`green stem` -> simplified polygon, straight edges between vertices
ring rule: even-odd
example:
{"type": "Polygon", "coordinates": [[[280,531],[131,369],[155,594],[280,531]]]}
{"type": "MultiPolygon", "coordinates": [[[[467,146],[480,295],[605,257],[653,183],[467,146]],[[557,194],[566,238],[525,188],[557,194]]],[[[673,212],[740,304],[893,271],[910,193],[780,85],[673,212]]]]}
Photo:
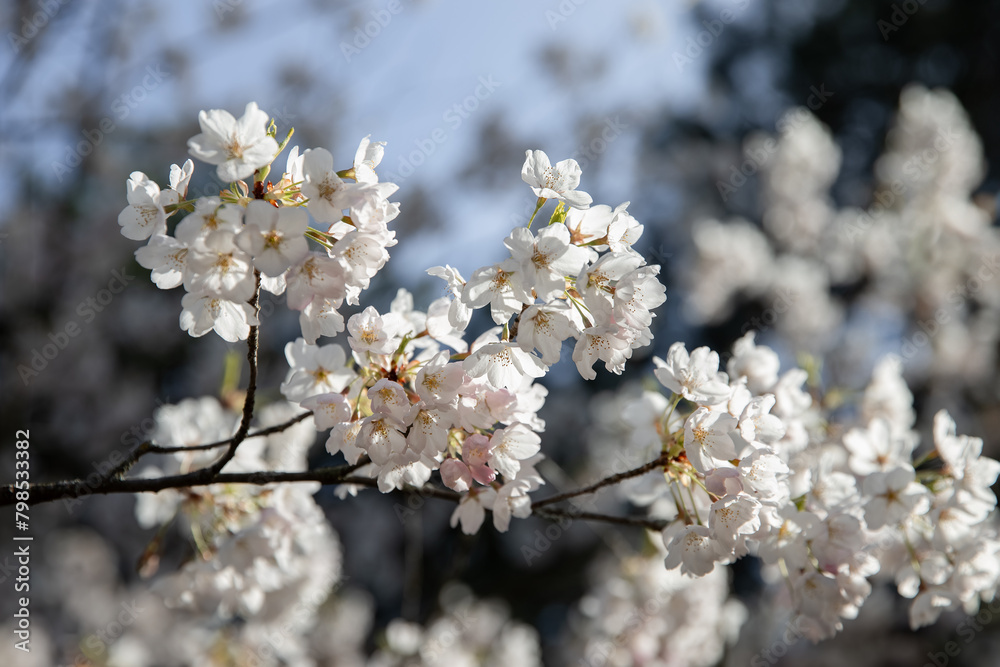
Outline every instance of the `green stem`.
{"type": "Polygon", "coordinates": [[[285,139],[280,143],[277,151],[274,156],[272,160],[277,158],[285,148],[290,140],[294,133],[294,128],[290,128],[285,139]]]}
{"type": "Polygon", "coordinates": [[[529,230],[536,215],[541,208],[547,200],[547,199],[543,197],[539,197],[536,203],[536,206],[528,222],[527,227],[529,230]]]}

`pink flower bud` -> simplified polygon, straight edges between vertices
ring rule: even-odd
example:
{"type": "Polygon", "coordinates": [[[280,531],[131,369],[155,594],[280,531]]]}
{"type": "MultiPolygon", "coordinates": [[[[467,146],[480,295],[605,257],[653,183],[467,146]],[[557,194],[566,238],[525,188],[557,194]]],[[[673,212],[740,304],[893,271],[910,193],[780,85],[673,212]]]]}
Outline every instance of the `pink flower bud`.
{"type": "Polygon", "coordinates": [[[440,471],[443,483],[449,488],[459,493],[463,493],[469,490],[472,485],[472,476],[468,466],[458,459],[450,458],[442,462],[440,467],[440,471]]]}

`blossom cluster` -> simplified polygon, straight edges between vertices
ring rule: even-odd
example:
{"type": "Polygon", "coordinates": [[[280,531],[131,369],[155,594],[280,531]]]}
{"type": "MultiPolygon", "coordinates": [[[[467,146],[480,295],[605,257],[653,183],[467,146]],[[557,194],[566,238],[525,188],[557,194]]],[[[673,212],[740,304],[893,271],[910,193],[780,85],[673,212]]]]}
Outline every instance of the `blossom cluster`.
{"type": "Polygon", "coordinates": [[[302,334],[314,342],[319,335],[336,335],[345,325],[337,309],[345,302],[357,305],[360,293],[388,259],[387,248],[395,245],[395,235],[387,226],[399,213],[398,205],[387,200],[398,188],[395,184],[378,182],[374,169],[383,155],[383,144],[362,140],[350,169],[334,172],[332,155],[322,147],[299,153],[297,146],[290,150],[285,171],[277,183],[263,181],[288,138],[279,147],[266,114],[251,102],[239,120],[224,110],[202,111],[199,117],[202,133],[188,140],[191,155],[216,166],[217,176],[232,186],[215,196],[184,200],[193,171],[192,160],[171,168],[169,189],[163,190],[142,172],[133,172],[128,182],[128,205],[119,216],[122,234],[129,239],[150,241],[135,253],[139,264],[151,270],[151,279],[161,290],[182,286],[186,289],[179,326],[197,338],[213,330],[229,343],[245,339],[259,320],[253,305],[259,288],[276,295],[286,294],[289,307],[300,312],[302,334]],[[167,219],[181,210],[189,212],[168,235],[167,219]],[[252,185],[243,181],[255,175],[252,185]],[[309,238],[318,249],[310,249],[309,238]]]}
{"type": "Polygon", "coordinates": [[[424,626],[399,619],[392,620],[386,628],[383,647],[379,648],[368,663],[372,667],[449,667],[453,665],[486,665],[492,667],[511,665],[538,667],[542,664],[538,633],[535,629],[511,618],[506,604],[495,600],[477,600],[464,585],[448,584],[442,590],[440,596],[441,612],[424,626]]]}
{"type": "Polygon", "coordinates": [[[737,342],[724,372],[717,353],[702,346],[689,354],[682,343],[672,345],[665,361],[657,359],[656,377],[671,392],[672,400],[650,391],[616,418],[628,420],[628,434],[616,433],[617,441],[651,456],[663,450],[672,458],[662,471],[654,471],[624,488],[633,502],[650,506],[650,515],[670,522],[663,532],[667,567],[698,578],[747,554],[757,556],[786,580],[797,613],[796,626],[814,640],[831,637],[842,628],[844,618],[853,618],[870,594],[872,577],[892,578],[902,596],[913,598],[909,619],[914,629],[934,622],[942,611],[961,607],[971,613],[996,594],[1000,585],[1000,545],[995,514],[996,498],[990,488],[1000,472],[1000,463],[983,455],[981,439],[957,435],[955,421],[943,410],[934,417],[933,448],[915,457],[919,441],[912,402],[898,359],[890,356],[880,364],[862,398],[858,423],[849,428],[829,422],[828,408],[804,387],[809,374],[799,367],[780,373],[779,357],[772,349],[756,344],[753,331],[737,342]],[[683,402],[691,408],[681,416],[677,408],[683,402]]]}
{"type": "MultiPolygon", "coordinates": [[[[124,236],[149,242],[135,254],[160,289],[184,286],[180,327],[195,337],[213,331],[229,342],[246,339],[259,324],[256,309],[259,289],[283,295],[299,317],[301,336],[284,347],[289,368],[279,390],[287,402],[259,416],[264,425],[309,413],[290,436],[293,461],[276,461],[277,447],[258,437],[242,442],[224,471],[302,470],[316,432],[326,433],[326,451],[354,465],[354,478],[336,488],[341,498],[371,484],[384,493],[438,482],[456,495],[451,525],[475,534],[490,513],[499,532],[532,513],[531,493],[545,483],[537,469],[545,423],[538,417],[548,392],[538,381],[561,359],[568,343],[579,375],[593,380],[596,361],[621,374],[634,349],[651,344],[654,311],[666,298],[657,273],[633,247],[644,230],[623,205],[595,205],[580,186],[580,168],[573,159],[552,164],[544,151],[527,151],[521,177],[537,198],[534,214],[505,238],[506,258],[464,275],[450,264],[427,271],[445,282],[449,292],[419,311],[410,292],[400,288],[387,311],[360,306],[360,294],[386,262],[396,237],[387,225],[399,214],[394,185],[377,179],[384,145],[363,139],[349,168],[337,171],[326,149],[292,150],[277,182],[266,180],[290,136],[279,144],[267,116],[251,103],[239,120],[223,111],[201,112],[202,133],[188,141],[192,156],[217,166],[217,175],[231,184],[216,197],[185,200],[194,165],[173,166],[167,190],[135,171],[129,181],[129,204],[119,218],[124,236]],[[478,309],[493,325],[474,337],[468,334],[478,309]],[[531,227],[548,200],[556,200],[545,226],[531,227]],[[169,217],[186,213],[169,234],[169,217]]],[[[654,461],[621,485],[628,498],[664,525],[657,548],[665,568],[655,577],[641,563],[639,578],[661,579],[682,596],[681,578],[719,577],[720,568],[750,554],[762,560],[769,577],[785,579],[800,632],[815,640],[831,637],[856,615],[878,579],[892,579],[901,595],[912,599],[910,621],[913,628],[932,623],[944,609],[972,610],[1000,590],[1000,548],[993,492],[1000,463],[983,455],[982,440],[962,435],[945,410],[934,417],[933,446],[921,448],[913,403],[898,357],[881,362],[848,422],[834,392],[823,393],[817,374],[802,368],[782,370],[778,355],[750,332],[737,341],[724,368],[717,352],[676,343],[654,360],[656,380],[669,391],[601,398],[596,415],[615,429],[612,446],[634,469],[654,461]]],[[[161,586],[168,603],[228,618],[281,617],[288,597],[314,579],[328,592],[340,566],[313,572],[310,557],[337,544],[311,497],[315,487],[236,489],[216,484],[193,493],[170,490],[141,499],[136,512],[143,526],[163,525],[179,514],[186,516],[202,555],[161,586]]],[[[210,398],[161,409],[153,442],[181,449],[166,470],[147,469],[147,475],[184,473],[209,466],[217,454],[189,447],[233,436],[239,416],[210,398]]],[[[807,123],[773,169],[798,177],[802,191],[819,196],[832,177],[830,168],[794,171],[795,142],[824,137],[807,123]]],[[[385,661],[422,654],[419,627],[395,624],[385,661]]],[[[686,650],[692,662],[709,663],[715,654],[653,644],[641,631],[636,640],[653,655],[686,650]]],[[[717,225],[703,247],[728,235],[752,249],[758,231],[717,225]]],[[[828,284],[802,279],[788,299],[794,301],[828,284]]],[[[763,261],[718,280],[744,280],[750,287],[763,261]]],[[[732,638],[737,610],[730,622],[709,629],[714,637],[732,638]]],[[[613,624],[596,608],[586,612],[605,635],[613,624]]],[[[662,615],[648,621],[650,629],[683,623],[662,615]]],[[[808,244],[789,246],[788,254],[810,252],[808,244]]],[[[831,309],[810,324],[837,320],[831,309]]],[[[726,603],[720,595],[709,610],[715,614],[726,603]]],[[[810,264],[788,258],[807,275],[810,264]]],[[[536,644],[526,639],[519,645],[530,654],[536,644]]],[[[609,596],[598,607],[617,607],[609,596]]]]}
{"type": "MultiPolygon", "coordinates": [[[[266,643],[265,638],[279,631],[288,637],[277,646],[277,657],[292,662],[302,657],[304,635],[315,624],[317,611],[341,577],[340,543],[313,496],[321,487],[317,482],[294,484],[216,484],[180,490],[170,489],[138,496],[135,513],[141,527],[163,529],[175,522],[193,538],[197,553],[177,571],[157,580],[153,588],[168,608],[207,625],[240,619],[242,637],[232,645],[240,651],[266,643]]],[[[176,450],[161,465],[144,468],[143,477],[182,474],[209,464],[218,454],[210,450],[187,450],[191,446],[231,438],[238,428],[240,415],[214,398],[206,397],[163,406],[156,411],[152,439],[176,450]]],[[[303,471],[307,468],[306,455],[315,438],[311,417],[279,432],[245,439],[223,470],[227,472],[303,471]]],[[[260,410],[256,426],[267,428],[288,422],[299,410],[287,403],[275,403],[260,410]]],[[[156,571],[159,558],[158,540],[153,542],[139,565],[145,577],[156,571]]],[[[152,656],[132,655],[130,664],[151,664],[152,656]]]]}
{"type": "Polygon", "coordinates": [[[433,267],[427,272],[446,281],[450,294],[433,301],[425,312],[415,309],[411,293],[401,289],[387,313],[369,306],[345,319],[339,308],[359,305],[359,296],[387,260],[396,235],[387,228],[400,209],[388,199],[398,187],[379,181],[375,171],[383,156],[383,143],[362,139],[351,168],[337,171],[328,150],[293,148],[278,182],[264,181],[292,133],[280,144],[266,114],[250,103],[241,119],[221,110],[203,111],[199,117],[202,133],[188,140],[191,155],[216,166],[219,178],[232,184],[217,197],[184,200],[193,171],[192,161],[171,169],[170,189],[162,190],[141,172],[133,172],[120,222],[124,236],[149,242],[135,254],[159,288],[185,287],[180,325],[194,337],[213,331],[229,342],[245,339],[257,324],[256,301],[260,289],[286,295],[289,307],[300,312],[301,337],[285,346],[289,370],[280,390],[287,400],[313,412],[316,430],[329,432],[325,449],[361,466],[356,474],[374,477],[381,492],[424,485],[437,470],[444,485],[462,495],[451,521],[468,533],[476,533],[490,509],[496,529],[506,531],[512,518],[531,514],[529,493],[545,482],[535,470],[544,423],[537,416],[547,391],[534,381],[560,360],[563,343],[574,339],[573,359],[583,378],[597,377],[592,365],[600,359],[608,370],[620,374],[635,348],[650,344],[653,310],[665,301],[665,290],[656,278],[659,271],[631,247],[643,231],[626,207],[592,206],[590,196],[578,189],[581,170],[573,159],[552,165],[544,151],[527,151],[521,177],[538,197],[535,215],[506,238],[507,260],[475,270],[468,281],[452,266],[433,267]],[[468,343],[465,336],[475,310],[487,308],[495,325],[468,343]],[[558,202],[546,226],[534,233],[529,226],[549,198],[558,202]],[[348,346],[318,340],[346,332],[348,346]],[[180,210],[187,213],[168,235],[168,219],[180,210]]]}
{"type": "Polygon", "coordinates": [[[674,667],[708,667],[719,664],[726,652],[735,642],[748,614],[743,604],[730,595],[727,573],[719,567],[703,578],[694,579],[663,567],[663,545],[654,541],[649,553],[599,563],[598,574],[589,591],[580,601],[570,621],[573,665],[633,665],[652,664],[674,667]]]}
{"type": "Polygon", "coordinates": [[[1000,232],[996,220],[995,198],[983,180],[986,173],[983,145],[959,100],[950,91],[910,84],[900,94],[898,113],[887,133],[884,153],[875,161],[870,200],[859,205],[837,206],[832,191],[844,158],[832,132],[806,109],[792,109],[777,124],[782,130],[776,138],[752,134],[745,146],[747,154],[768,154],[761,167],[760,211],[746,210],[760,220],[699,218],[691,221],[692,265],[686,276],[687,311],[695,322],[716,323],[730,315],[739,300],[757,300],[765,311],[747,327],[778,332],[795,349],[821,356],[839,373],[838,383],[854,386],[873,360],[865,354],[868,341],[888,331],[896,343],[889,349],[906,361],[912,381],[947,380],[985,389],[992,384],[1000,331],[1000,292],[995,286],[1000,270],[1000,232]]]}

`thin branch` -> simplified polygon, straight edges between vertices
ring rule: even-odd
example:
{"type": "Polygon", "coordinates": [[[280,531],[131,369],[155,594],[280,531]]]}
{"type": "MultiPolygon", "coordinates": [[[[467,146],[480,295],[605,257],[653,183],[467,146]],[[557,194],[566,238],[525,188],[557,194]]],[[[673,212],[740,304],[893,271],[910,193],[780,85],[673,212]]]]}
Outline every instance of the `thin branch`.
{"type": "MultiPolygon", "coordinates": [[[[226,455],[220,460],[224,466],[231,459],[237,446],[247,438],[281,432],[310,416],[312,412],[305,412],[283,423],[248,434],[248,424],[253,408],[253,391],[256,385],[256,336],[247,357],[251,360],[251,376],[241,426],[231,439],[190,447],[161,447],[145,441],[130,452],[123,463],[119,464],[96,484],[81,480],[36,484],[29,486],[29,505],[61,499],[75,499],[83,496],[151,492],[216,484],[245,484],[260,485],[295,482],[318,482],[324,485],[350,484],[367,487],[377,487],[377,480],[369,477],[357,477],[349,474],[370,462],[366,457],[354,464],[298,472],[264,471],[249,473],[224,473],[214,469],[218,464],[189,473],[155,478],[120,478],[144,455],[150,453],[164,454],[186,451],[204,450],[230,445],[226,455]]],[[[640,467],[610,476],[583,488],[542,499],[532,504],[532,511],[535,516],[549,520],[574,519],[642,527],[652,530],[662,530],[668,523],[664,521],[639,517],[625,517],[545,507],[552,504],[589,493],[658,468],[670,461],[666,453],[640,467]]],[[[404,493],[458,502],[462,495],[448,489],[426,486],[403,489],[404,493]]],[[[15,503],[15,486],[0,487],[0,506],[11,505],[15,503]]]]}
{"type": "MultiPolygon", "coordinates": [[[[87,496],[126,493],[157,492],[165,490],[217,484],[245,484],[262,485],[287,482],[318,482],[325,484],[350,483],[368,485],[375,480],[349,477],[350,473],[370,462],[365,458],[355,464],[321,468],[315,470],[295,472],[271,471],[260,471],[249,473],[218,473],[206,480],[203,468],[190,473],[152,478],[106,479],[96,484],[81,480],[34,484],[29,487],[29,505],[56,500],[77,498],[87,496]]],[[[0,506],[14,504],[16,490],[12,484],[0,488],[0,506]]]]}
{"type": "MultiPolygon", "coordinates": [[[[462,495],[451,490],[432,486],[417,487],[407,487],[401,490],[401,492],[411,495],[436,498],[456,502],[461,501],[462,495]]],[[[365,477],[347,477],[336,483],[340,484],[351,484],[368,487],[377,488],[377,479],[365,477]]]]}
{"type": "Polygon", "coordinates": [[[551,508],[533,511],[533,515],[552,520],[567,518],[571,519],[593,521],[623,525],[644,527],[652,530],[661,531],[670,523],[666,521],[637,517],[624,517],[587,512],[578,512],[571,510],[564,510],[556,508],[551,508]]]}
{"type": "MultiPolygon", "coordinates": [[[[624,517],[588,512],[582,512],[552,508],[547,508],[532,512],[534,516],[553,521],[567,518],[581,520],[595,521],[620,525],[636,526],[658,531],[663,530],[669,523],[668,521],[638,517],[624,517]]],[[[404,494],[437,498],[457,502],[461,500],[462,495],[447,489],[429,486],[418,488],[407,488],[402,490],[404,494]]],[[[337,484],[355,484],[360,486],[377,487],[377,480],[371,478],[355,477],[344,477],[337,484]]]]}
{"type": "MultiPolygon", "coordinates": [[[[377,487],[377,479],[354,476],[350,474],[370,462],[366,457],[354,464],[321,468],[315,470],[294,472],[274,471],[261,471],[249,473],[218,473],[206,482],[202,478],[203,469],[185,474],[152,478],[106,479],[98,484],[90,484],[83,480],[36,484],[30,486],[29,505],[61,499],[73,499],[85,496],[155,492],[216,484],[239,484],[262,485],[278,483],[318,482],[324,485],[348,484],[367,487],[377,487]]],[[[556,508],[533,509],[534,516],[553,521],[565,519],[595,521],[620,525],[636,526],[658,531],[666,527],[666,521],[636,517],[624,517],[556,508]]],[[[451,490],[432,486],[402,489],[404,494],[436,498],[458,503],[463,496],[451,490]]],[[[15,491],[13,485],[0,487],[0,506],[13,504],[15,491]]]]}
{"type": "MultiPolygon", "coordinates": [[[[148,453],[164,454],[195,451],[212,449],[231,444],[234,438],[231,438],[215,442],[196,446],[186,446],[166,447],[149,444],[147,448],[148,453]]],[[[277,425],[258,430],[248,434],[245,438],[249,439],[281,432],[312,415],[312,411],[306,411],[287,421],[277,425]]]]}
{"type": "MultiPolygon", "coordinates": [[[[156,445],[148,441],[139,444],[128,453],[123,462],[116,466],[105,475],[101,483],[116,479],[122,479],[129,470],[146,454],[166,454],[206,450],[232,444],[236,436],[228,439],[202,445],[166,447],[156,445]]],[[[312,411],[307,411],[285,422],[250,433],[245,438],[253,438],[281,432],[312,415],[312,411]]]]}
{"type": "Polygon", "coordinates": [[[639,476],[664,465],[670,460],[669,456],[665,453],[656,459],[637,468],[610,476],[581,489],[556,495],[532,503],[533,512],[540,508],[578,496],[595,492],[604,487],[612,485],[633,477],[639,476]]]}
{"type": "MultiPolygon", "coordinates": [[[[249,364],[249,380],[243,407],[241,423],[228,448],[221,458],[209,467],[199,471],[204,479],[210,479],[218,475],[222,469],[234,456],[239,445],[246,439],[253,415],[257,378],[257,360],[259,340],[259,325],[251,325],[247,341],[248,348],[247,357],[249,364]]],[[[259,314],[259,302],[261,278],[259,270],[254,269],[255,289],[249,303],[254,312],[256,318],[259,314]]]]}

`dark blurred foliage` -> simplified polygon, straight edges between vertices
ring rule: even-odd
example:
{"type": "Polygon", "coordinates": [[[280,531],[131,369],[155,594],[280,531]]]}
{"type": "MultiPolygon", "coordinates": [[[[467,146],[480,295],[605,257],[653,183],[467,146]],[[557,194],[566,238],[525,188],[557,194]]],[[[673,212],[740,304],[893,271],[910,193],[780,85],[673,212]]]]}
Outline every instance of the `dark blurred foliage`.
{"type": "MultiPolygon", "coordinates": [[[[983,144],[989,170],[980,190],[994,195],[1000,186],[1000,125],[996,121],[1000,106],[1000,6],[993,2],[947,2],[943,1],[875,2],[840,0],[833,2],[774,0],[765,4],[766,19],[747,25],[733,24],[712,48],[711,89],[722,111],[706,118],[669,119],[661,126],[651,127],[648,149],[653,155],[665,154],[669,161],[695,167],[684,171],[689,183],[687,212],[705,212],[719,216],[736,214],[759,220],[760,211],[754,187],[746,187],[725,203],[718,197],[715,183],[727,175],[711,168],[720,164],[727,170],[733,161],[703,165],[688,161],[688,147],[709,143],[738,156],[743,138],[758,130],[774,133],[778,117],[790,106],[806,106],[830,128],[843,153],[843,164],[832,194],[837,205],[867,207],[878,184],[873,171],[874,160],[880,155],[903,88],[910,83],[950,89],[964,105],[983,144]],[[827,101],[813,105],[820,90],[827,101]]],[[[744,312],[698,336],[715,349],[726,349],[740,334],[740,326],[753,314],[744,312]]],[[[700,6],[698,22],[717,20],[719,11],[700,6]]]]}

